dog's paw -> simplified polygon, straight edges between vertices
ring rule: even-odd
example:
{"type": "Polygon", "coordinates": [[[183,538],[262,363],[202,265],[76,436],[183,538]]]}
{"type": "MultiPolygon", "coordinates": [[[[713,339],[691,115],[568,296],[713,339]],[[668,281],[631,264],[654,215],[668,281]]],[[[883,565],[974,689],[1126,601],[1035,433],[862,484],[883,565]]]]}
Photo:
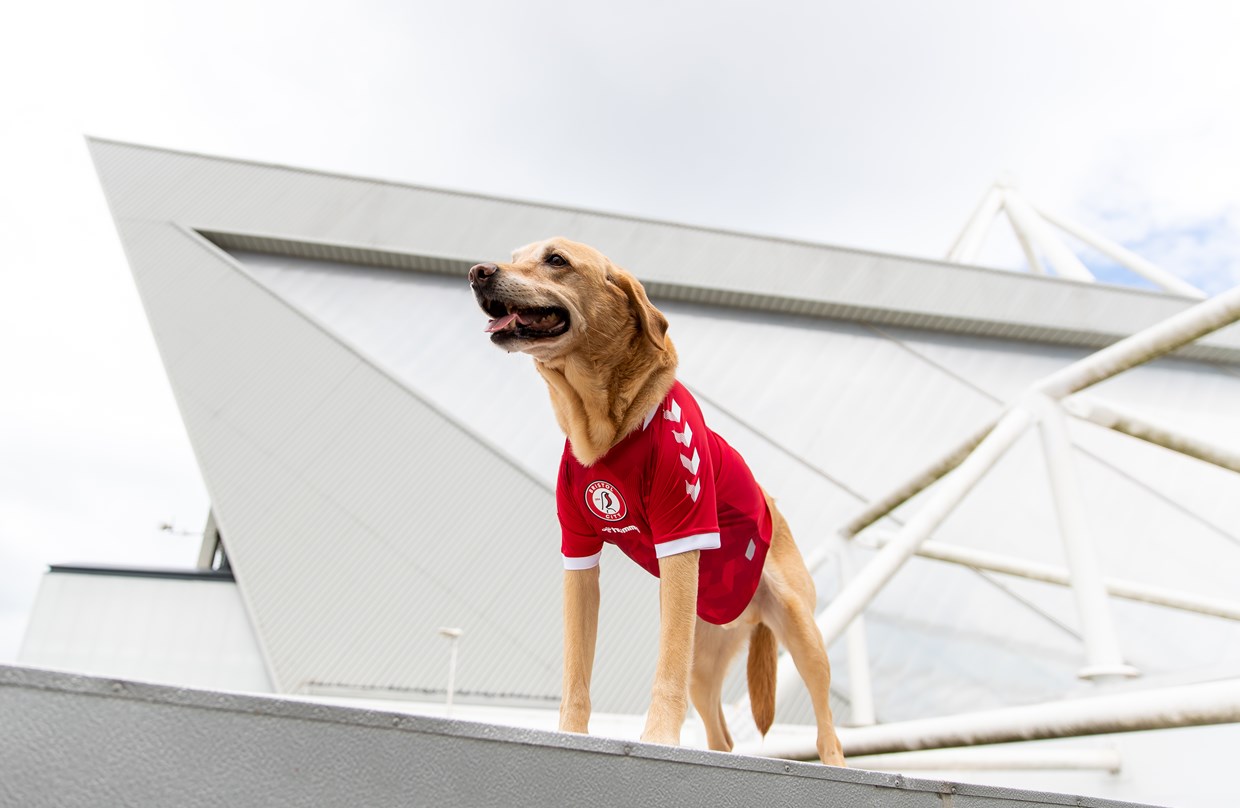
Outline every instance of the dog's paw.
{"type": "Polygon", "coordinates": [[[652,728],[648,726],[642,734],[640,740],[645,743],[664,744],[662,745],[676,746],[680,746],[680,734],[679,729],[672,730],[656,728],[652,728]]]}
{"type": "Polygon", "coordinates": [[[839,740],[833,737],[825,743],[819,742],[818,749],[820,760],[826,765],[841,767],[847,767],[839,740]]]}

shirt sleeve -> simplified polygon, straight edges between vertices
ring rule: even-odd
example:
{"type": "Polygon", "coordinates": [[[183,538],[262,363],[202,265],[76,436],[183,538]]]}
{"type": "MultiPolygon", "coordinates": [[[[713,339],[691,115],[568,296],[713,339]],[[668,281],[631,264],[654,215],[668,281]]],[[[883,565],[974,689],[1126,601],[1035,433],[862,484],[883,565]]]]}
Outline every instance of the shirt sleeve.
{"type": "Polygon", "coordinates": [[[568,570],[581,570],[593,568],[599,564],[603,542],[582,516],[579,498],[574,496],[569,467],[566,462],[562,462],[557,484],[557,511],[562,533],[562,540],[561,544],[564,568],[568,570]]]}
{"type": "Polygon", "coordinates": [[[694,550],[716,549],[720,544],[713,462],[710,449],[710,434],[693,400],[678,401],[680,394],[673,391],[667,407],[660,410],[650,428],[659,430],[648,508],[648,517],[658,559],[694,550]]]}

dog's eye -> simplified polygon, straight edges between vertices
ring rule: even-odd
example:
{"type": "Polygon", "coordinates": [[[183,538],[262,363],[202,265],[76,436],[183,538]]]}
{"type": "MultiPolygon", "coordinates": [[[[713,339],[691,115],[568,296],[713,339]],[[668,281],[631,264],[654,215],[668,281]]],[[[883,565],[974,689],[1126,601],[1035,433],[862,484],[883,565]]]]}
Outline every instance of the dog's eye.
{"type": "Polygon", "coordinates": [[[544,261],[549,265],[555,267],[561,267],[568,266],[568,262],[563,257],[555,253],[551,253],[544,261]]]}

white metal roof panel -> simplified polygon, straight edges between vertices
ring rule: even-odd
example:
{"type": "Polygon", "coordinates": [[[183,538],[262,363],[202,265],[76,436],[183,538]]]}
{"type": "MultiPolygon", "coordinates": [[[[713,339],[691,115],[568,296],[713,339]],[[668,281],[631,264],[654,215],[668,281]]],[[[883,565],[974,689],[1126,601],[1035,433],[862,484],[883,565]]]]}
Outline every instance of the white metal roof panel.
{"type": "MultiPolygon", "coordinates": [[[[223,235],[231,248],[265,249],[280,243],[279,252],[338,260],[340,248],[388,262],[458,265],[505,255],[515,246],[558,233],[592,243],[640,276],[652,292],[672,299],[914,326],[1007,337],[1100,346],[1187,307],[1191,301],[1160,293],[804,243],[483,196],[170,151],[93,139],[90,145],[116,217],[181,222],[184,226],[223,235]]],[[[1240,334],[1210,337],[1191,349],[1201,355],[1236,359],[1240,334]]]]}

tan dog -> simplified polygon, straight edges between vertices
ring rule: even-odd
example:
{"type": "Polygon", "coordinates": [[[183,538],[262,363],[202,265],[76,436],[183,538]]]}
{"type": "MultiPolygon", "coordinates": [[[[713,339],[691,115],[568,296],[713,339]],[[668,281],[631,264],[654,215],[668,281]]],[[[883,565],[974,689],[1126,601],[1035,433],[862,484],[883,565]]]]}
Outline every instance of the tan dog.
{"type": "Polygon", "coordinates": [[[592,247],[557,238],[518,249],[509,264],[479,263],[468,273],[478,304],[492,319],[487,330],[498,347],[530,354],[548,386],[555,415],[568,440],[558,493],[565,552],[564,597],[564,671],[560,729],[587,733],[599,603],[598,553],[587,555],[603,541],[614,543],[660,578],[660,630],[658,659],[643,741],[678,745],[689,693],[704,722],[710,749],[730,751],[733,745],[722,714],[721,687],[730,662],[749,639],[748,683],[754,718],[764,736],[774,720],[777,640],[787,646],[810,692],[818,726],[817,750],[823,763],[845,765],[828,702],[831,668],[814,618],[815,588],[787,525],[771,499],[758,489],[740,457],[702,424],[696,402],[675,380],[677,355],[667,335],[668,321],[649,301],[639,282],[592,247]],[[621,455],[638,453],[636,465],[648,470],[658,465],[655,450],[673,458],[638,490],[604,474],[621,455]],[[668,520],[659,509],[674,511],[681,524],[715,518],[719,526],[670,530],[659,527],[668,520]],[[707,516],[698,502],[714,503],[716,488],[721,498],[707,516]],[[698,468],[703,448],[711,474],[698,468]],[[598,477],[584,489],[584,502],[575,486],[598,477]]]}

